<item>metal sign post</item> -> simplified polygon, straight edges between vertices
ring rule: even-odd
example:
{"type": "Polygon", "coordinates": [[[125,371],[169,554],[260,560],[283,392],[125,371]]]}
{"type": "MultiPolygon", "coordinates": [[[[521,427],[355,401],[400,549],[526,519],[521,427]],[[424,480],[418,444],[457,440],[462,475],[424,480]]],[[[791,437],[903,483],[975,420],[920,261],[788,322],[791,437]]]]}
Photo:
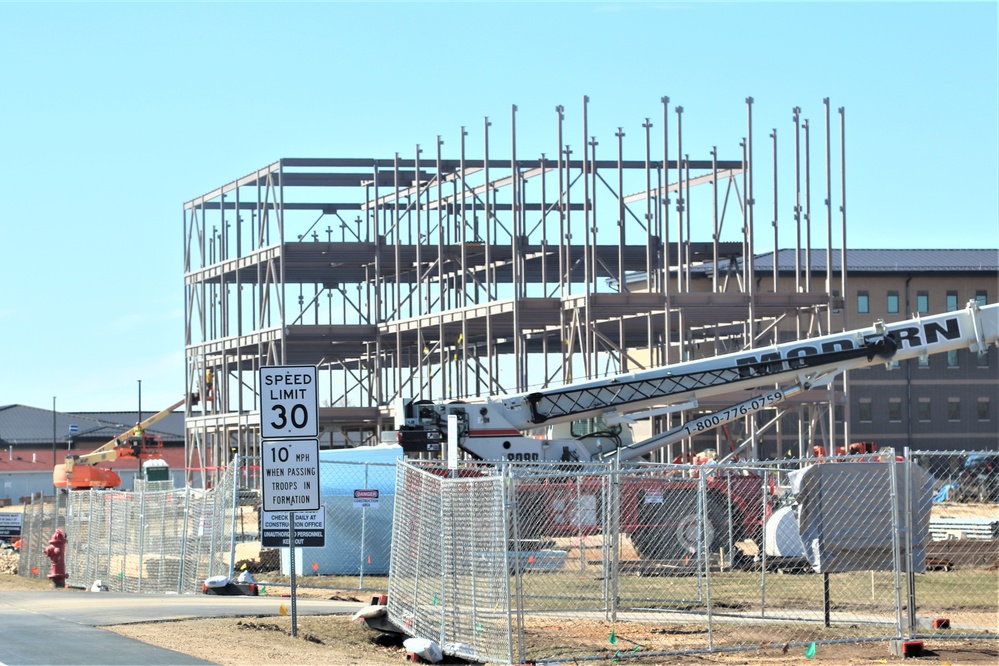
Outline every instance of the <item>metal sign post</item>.
{"type": "Polygon", "coordinates": [[[320,506],[318,421],[319,417],[316,367],[312,366],[270,366],[259,368],[261,417],[262,489],[262,511],[288,512],[292,636],[297,638],[297,586],[295,560],[295,511],[318,511],[320,506]]]}

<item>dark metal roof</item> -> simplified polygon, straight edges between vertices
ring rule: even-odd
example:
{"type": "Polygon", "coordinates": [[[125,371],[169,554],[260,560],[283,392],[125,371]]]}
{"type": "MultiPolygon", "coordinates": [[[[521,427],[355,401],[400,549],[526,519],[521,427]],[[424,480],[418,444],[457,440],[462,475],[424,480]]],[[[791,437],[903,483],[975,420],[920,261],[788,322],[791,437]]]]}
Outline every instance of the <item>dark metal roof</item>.
{"type": "MultiPolygon", "coordinates": [[[[52,442],[54,433],[57,442],[65,442],[70,435],[70,425],[77,425],[77,432],[72,435],[75,441],[108,441],[132,427],[136,421],[136,412],[64,413],[16,404],[0,407],[0,446],[29,445],[52,442]]],[[[184,440],[184,412],[173,412],[148,431],[160,435],[166,440],[184,440]]],[[[144,416],[151,416],[152,411],[144,416]]]]}

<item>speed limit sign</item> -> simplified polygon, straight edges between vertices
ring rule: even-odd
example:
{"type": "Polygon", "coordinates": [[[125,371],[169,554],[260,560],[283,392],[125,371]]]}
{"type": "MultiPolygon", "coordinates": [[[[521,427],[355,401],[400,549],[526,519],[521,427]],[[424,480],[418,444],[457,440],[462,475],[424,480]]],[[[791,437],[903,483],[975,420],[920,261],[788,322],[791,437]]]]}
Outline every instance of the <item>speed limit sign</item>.
{"type": "Polygon", "coordinates": [[[261,435],[263,439],[282,438],[319,438],[319,415],[316,366],[268,366],[259,368],[261,404],[261,435]]]}

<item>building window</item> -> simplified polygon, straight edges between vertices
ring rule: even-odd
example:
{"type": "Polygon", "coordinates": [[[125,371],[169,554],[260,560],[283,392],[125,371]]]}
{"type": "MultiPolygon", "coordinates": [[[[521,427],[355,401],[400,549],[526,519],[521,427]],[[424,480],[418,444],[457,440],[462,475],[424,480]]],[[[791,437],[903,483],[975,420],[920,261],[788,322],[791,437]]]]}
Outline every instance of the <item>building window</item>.
{"type": "Polygon", "coordinates": [[[917,360],[917,364],[919,368],[928,368],[930,365],[930,360],[928,354],[921,354],[917,360]]]}
{"type": "Polygon", "coordinates": [[[859,400],[858,409],[858,417],[861,422],[872,422],[872,403],[870,398],[864,398],[859,400]]]}
{"type": "Polygon", "coordinates": [[[988,397],[981,397],[978,399],[977,412],[977,417],[979,421],[990,421],[990,402],[988,397]]]}
{"type": "Polygon", "coordinates": [[[901,422],[901,402],[899,398],[891,398],[889,401],[888,417],[890,422],[901,422]]]}
{"type": "Polygon", "coordinates": [[[931,419],[930,398],[920,398],[918,404],[918,410],[917,417],[919,421],[930,421],[931,419]]]}
{"type": "Polygon", "coordinates": [[[975,298],[979,306],[983,306],[987,304],[987,291],[983,290],[977,290],[975,298]]]}
{"type": "Polygon", "coordinates": [[[891,314],[895,314],[899,312],[899,295],[897,291],[889,291],[887,297],[887,312],[891,314]]]}
{"type": "Polygon", "coordinates": [[[958,367],[958,350],[949,350],[947,353],[947,367],[952,368],[958,367]]]}
{"type": "Polygon", "coordinates": [[[922,314],[927,314],[929,311],[929,296],[927,291],[919,291],[917,294],[917,313],[922,314]]]}
{"type": "Polygon", "coordinates": [[[861,314],[869,313],[869,293],[866,291],[859,291],[857,297],[857,312],[861,314]]]}
{"type": "Polygon", "coordinates": [[[948,405],[947,412],[949,421],[960,421],[960,398],[948,398],[948,405]]]}
{"type": "Polygon", "coordinates": [[[958,309],[958,297],[957,292],[953,291],[948,291],[946,295],[946,311],[953,311],[958,309]]]}

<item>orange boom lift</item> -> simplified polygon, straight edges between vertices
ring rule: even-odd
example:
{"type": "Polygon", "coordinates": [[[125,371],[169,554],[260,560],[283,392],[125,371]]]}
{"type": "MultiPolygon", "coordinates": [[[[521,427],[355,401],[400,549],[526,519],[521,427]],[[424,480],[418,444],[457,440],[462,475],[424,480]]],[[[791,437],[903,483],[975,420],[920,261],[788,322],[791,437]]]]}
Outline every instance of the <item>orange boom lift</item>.
{"type": "MultiPolygon", "coordinates": [[[[161,458],[163,445],[161,436],[148,434],[145,430],[164,418],[187,401],[186,397],[163,410],[138,423],[135,427],[117,436],[95,450],[87,454],[66,456],[65,463],[56,465],[53,472],[53,483],[55,487],[63,487],[76,490],[85,489],[115,488],[121,486],[121,479],[113,470],[96,467],[97,463],[113,461],[119,458],[133,458],[144,460],[161,458]]],[[[192,404],[198,404],[198,395],[191,395],[192,404]]]]}

